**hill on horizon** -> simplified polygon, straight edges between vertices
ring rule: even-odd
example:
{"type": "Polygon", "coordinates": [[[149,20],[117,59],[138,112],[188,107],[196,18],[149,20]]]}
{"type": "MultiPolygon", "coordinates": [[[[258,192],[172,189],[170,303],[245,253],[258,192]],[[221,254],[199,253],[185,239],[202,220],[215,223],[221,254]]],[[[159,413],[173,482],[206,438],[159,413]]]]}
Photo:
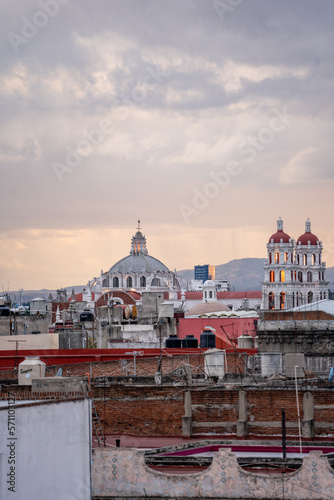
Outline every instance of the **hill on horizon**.
{"type": "MultiPolygon", "coordinates": [[[[235,259],[227,263],[215,266],[217,279],[228,279],[235,291],[242,291],[261,290],[264,276],[264,265],[267,259],[261,258],[244,258],[242,259],[235,259]]],[[[39,297],[47,299],[50,292],[55,298],[56,290],[46,289],[38,290],[23,290],[22,295],[22,302],[28,302],[33,299],[39,297]]],[[[177,275],[182,278],[182,283],[185,289],[187,282],[194,279],[194,268],[177,271],[177,275]]],[[[330,267],[326,269],[326,278],[329,283],[328,288],[334,291],[334,267],[330,267]]],[[[87,285],[65,286],[69,298],[73,288],[77,294],[82,291],[87,285]]],[[[20,291],[11,291],[10,296],[13,301],[15,296],[15,302],[19,302],[20,291]]]]}

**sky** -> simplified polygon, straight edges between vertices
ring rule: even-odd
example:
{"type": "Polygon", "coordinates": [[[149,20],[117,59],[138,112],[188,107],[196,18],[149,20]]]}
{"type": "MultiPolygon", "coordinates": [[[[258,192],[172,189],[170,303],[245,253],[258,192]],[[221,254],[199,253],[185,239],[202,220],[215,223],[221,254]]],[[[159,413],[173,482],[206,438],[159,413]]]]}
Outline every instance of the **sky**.
{"type": "Polygon", "coordinates": [[[8,290],[48,288],[85,284],[130,252],[130,241],[140,219],[149,253],[173,269],[182,270],[200,264],[217,265],[243,257],[265,257],[268,237],[275,232],[278,216],[283,218],[285,231],[296,239],[304,232],[307,216],[311,220],[313,232],[323,241],[326,266],[334,266],[333,192],[334,82],[333,0],[138,0],[2,0],[0,6],[0,165],[1,169],[0,286],[8,290]]]}

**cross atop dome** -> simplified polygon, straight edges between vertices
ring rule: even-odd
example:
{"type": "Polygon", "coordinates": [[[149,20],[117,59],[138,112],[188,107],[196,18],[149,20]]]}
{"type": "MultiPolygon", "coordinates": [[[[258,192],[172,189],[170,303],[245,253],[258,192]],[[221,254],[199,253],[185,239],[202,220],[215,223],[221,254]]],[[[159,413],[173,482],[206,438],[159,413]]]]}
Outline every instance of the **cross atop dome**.
{"type": "Polygon", "coordinates": [[[305,224],[305,230],[306,234],[308,231],[310,234],[311,230],[311,223],[308,217],[305,224]]]}
{"type": "Polygon", "coordinates": [[[137,231],[141,231],[142,228],[140,226],[140,222],[141,222],[139,218],[137,222],[138,224],[137,231]]]}

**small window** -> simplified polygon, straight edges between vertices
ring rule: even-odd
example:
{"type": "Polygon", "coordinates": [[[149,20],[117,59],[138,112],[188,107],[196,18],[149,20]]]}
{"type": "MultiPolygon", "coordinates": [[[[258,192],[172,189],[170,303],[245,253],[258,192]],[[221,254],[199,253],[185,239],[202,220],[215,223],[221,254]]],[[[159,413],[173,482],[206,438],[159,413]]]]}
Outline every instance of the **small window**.
{"type": "Polygon", "coordinates": [[[129,276],[127,279],[126,284],[127,287],[130,288],[132,287],[132,277],[129,276]]]}
{"type": "Polygon", "coordinates": [[[280,282],[285,282],[285,272],[286,271],[282,270],[280,272],[280,282]]]}
{"type": "Polygon", "coordinates": [[[119,288],[119,279],[118,277],[114,277],[113,280],[113,288],[119,288]]]}
{"type": "Polygon", "coordinates": [[[279,252],[275,252],[275,263],[279,263],[280,259],[279,256],[279,252]]]}
{"type": "Polygon", "coordinates": [[[270,282],[275,282],[275,273],[272,269],[272,271],[270,271],[270,282]]]}

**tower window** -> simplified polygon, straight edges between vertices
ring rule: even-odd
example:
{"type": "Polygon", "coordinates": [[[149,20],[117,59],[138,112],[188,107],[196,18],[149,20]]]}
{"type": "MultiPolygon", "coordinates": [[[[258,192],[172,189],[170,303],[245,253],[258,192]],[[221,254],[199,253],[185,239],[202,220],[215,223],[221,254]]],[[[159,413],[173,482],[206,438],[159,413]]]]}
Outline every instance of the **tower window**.
{"type": "Polygon", "coordinates": [[[311,292],[308,292],[308,303],[312,303],[313,301],[313,292],[309,291],[311,292]]]}
{"type": "Polygon", "coordinates": [[[280,261],[279,256],[279,252],[275,252],[275,263],[279,263],[279,259],[280,261]]]}
{"type": "Polygon", "coordinates": [[[298,273],[298,280],[299,282],[303,282],[303,274],[300,270],[298,273]]]}
{"type": "Polygon", "coordinates": [[[305,265],[306,267],[307,263],[307,256],[305,253],[303,256],[303,265],[305,265]]]}
{"type": "Polygon", "coordinates": [[[281,292],[280,295],[280,309],[282,309],[282,311],[285,307],[285,296],[286,296],[285,292],[281,292]]]}
{"type": "Polygon", "coordinates": [[[114,277],[113,280],[113,288],[118,288],[119,286],[119,279],[118,277],[114,277]]]}
{"type": "Polygon", "coordinates": [[[268,309],[275,309],[275,297],[273,292],[270,292],[268,298],[268,309]]]}
{"type": "Polygon", "coordinates": [[[129,276],[126,281],[126,285],[129,289],[130,288],[133,286],[132,283],[132,277],[129,276]]]}
{"type": "Polygon", "coordinates": [[[312,282],[312,274],[309,270],[307,273],[307,282],[312,282]]]}
{"type": "Polygon", "coordinates": [[[273,263],[272,262],[272,255],[270,251],[269,256],[269,264],[273,263]]]}
{"type": "Polygon", "coordinates": [[[317,255],[313,254],[312,259],[312,265],[315,265],[316,263],[316,256],[317,255]]]}
{"type": "Polygon", "coordinates": [[[275,273],[272,269],[272,271],[270,271],[270,282],[275,282],[275,273]]]}
{"type": "Polygon", "coordinates": [[[285,252],[284,257],[284,262],[287,263],[288,261],[288,254],[289,253],[285,252]]]}
{"type": "Polygon", "coordinates": [[[280,272],[280,282],[285,282],[285,272],[286,271],[282,270],[280,272]]]}

